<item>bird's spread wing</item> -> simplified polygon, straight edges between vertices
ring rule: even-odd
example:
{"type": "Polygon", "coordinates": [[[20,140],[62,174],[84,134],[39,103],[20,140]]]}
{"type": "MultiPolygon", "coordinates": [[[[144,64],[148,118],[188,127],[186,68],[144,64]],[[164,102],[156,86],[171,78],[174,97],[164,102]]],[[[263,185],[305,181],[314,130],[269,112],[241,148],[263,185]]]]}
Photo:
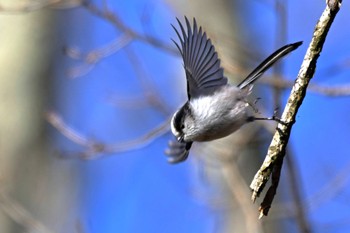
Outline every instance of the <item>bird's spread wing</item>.
{"type": "Polygon", "coordinates": [[[223,75],[223,70],[220,66],[220,60],[210,39],[208,39],[206,33],[201,31],[203,30],[200,26],[198,30],[197,24],[195,19],[193,19],[193,29],[191,26],[187,18],[185,17],[187,33],[179,20],[177,19],[180,27],[181,33],[172,25],[179,38],[180,43],[178,43],[173,40],[180,52],[182,56],[186,73],[188,98],[197,97],[201,95],[205,95],[210,94],[222,86],[227,84],[227,79],[223,75]]]}
{"type": "Polygon", "coordinates": [[[298,48],[302,43],[302,41],[286,45],[277,50],[268,57],[250,73],[237,87],[241,89],[246,88],[244,87],[250,86],[268,69],[279,60],[286,55],[298,48]]]}
{"type": "Polygon", "coordinates": [[[190,149],[192,145],[192,142],[182,142],[175,140],[169,142],[169,149],[165,151],[165,154],[169,156],[169,163],[178,163],[183,161],[187,159],[190,149]]]}

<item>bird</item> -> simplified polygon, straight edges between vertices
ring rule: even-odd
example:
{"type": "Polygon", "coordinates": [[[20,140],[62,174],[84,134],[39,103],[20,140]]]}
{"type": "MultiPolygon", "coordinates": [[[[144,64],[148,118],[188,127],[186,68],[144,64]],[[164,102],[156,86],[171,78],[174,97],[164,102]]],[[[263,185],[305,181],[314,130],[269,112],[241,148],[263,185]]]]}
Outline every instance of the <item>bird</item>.
{"type": "Polygon", "coordinates": [[[262,62],[237,85],[228,84],[228,80],[224,75],[224,71],[220,64],[220,60],[214,46],[204,30],[197,26],[196,18],[193,18],[192,27],[186,15],[185,20],[187,31],[178,18],[176,18],[180,28],[180,31],[172,24],[171,25],[177,34],[179,41],[172,40],[179,51],[183,61],[187,84],[187,93],[188,99],[185,104],[174,113],[170,123],[172,133],[175,137],[175,140],[170,141],[165,154],[169,157],[168,162],[173,164],[185,161],[188,157],[193,142],[199,142],[210,141],[225,137],[233,133],[246,123],[258,120],[271,120],[280,121],[277,117],[261,118],[256,117],[250,114],[249,108],[250,104],[247,99],[251,92],[255,81],[261,77],[263,73],[280,59],[299,47],[302,43],[302,41],[286,45],[277,50],[269,56],[262,62]]]}

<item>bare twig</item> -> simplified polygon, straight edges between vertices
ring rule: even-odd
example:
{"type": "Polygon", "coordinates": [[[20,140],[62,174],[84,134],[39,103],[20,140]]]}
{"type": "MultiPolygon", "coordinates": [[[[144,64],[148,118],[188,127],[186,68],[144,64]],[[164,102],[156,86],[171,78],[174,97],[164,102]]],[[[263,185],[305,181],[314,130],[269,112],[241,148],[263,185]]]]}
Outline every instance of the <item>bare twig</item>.
{"type": "Polygon", "coordinates": [[[272,181],[270,186],[264,198],[262,203],[260,205],[259,210],[260,214],[259,215],[259,219],[261,219],[264,215],[266,216],[267,215],[269,211],[275,195],[276,194],[279,183],[281,171],[283,163],[283,157],[278,157],[275,162],[274,166],[271,173],[272,173],[271,178],[272,176],[272,181]]]}
{"type": "Polygon", "coordinates": [[[54,127],[63,135],[70,140],[75,143],[82,146],[88,147],[90,144],[89,140],[69,127],[57,113],[52,111],[49,111],[45,113],[45,117],[48,122],[54,127]]]}
{"type": "Polygon", "coordinates": [[[132,37],[127,34],[123,34],[114,40],[110,43],[100,48],[92,50],[85,55],[82,55],[78,49],[74,48],[66,48],[65,50],[66,54],[72,58],[77,59],[81,59],[85,63],[80,66],[73,68],[68,71],[68,77],[75,78],[84,75],[90,71],[100,60],[115,53],[120,50],[126,46],[132,41],[132,37]]]}
{"type": "Polygon", "coordinates": [[[309,88],[310,90],[311,91],[316,93],[321,94],[332,97],[350,96],[350,85],[331,86],[322,86],[314,84],[310,84],[309,88]]]}
{"type": "Polygon", "coordinates": [[[82,6],[86,8],[89,12],[108,21],[118,30],[122,32],[122,35],[111,43],[105,46],[101,49],[96,49],[91,51],[85,56],[77,56],[77,51],[68,51],[68,54],[72,54],[75,59],[79,58],[83,60],[85,64],[78,67],[74,68],[69,71],[69,77],[76,77],[84,75],[91,71],[95,64],[102,59],[115,53],[133,41],[138,40],[148,44],[155,47],[159,48],[164,51],[169,53],[178,55],[178,53],[174,47],[169,45],[150,35],[144,35],[135,31],[124,23],[117,14],[109,10],[106,2],[103,7],[104,8],[99,8],[90,1],[86,0],[82,2],[82,6]]]}
{"type": "Polygon", "coordinates": [[[108,21],[112,24],[119,30],[123,32],[131,37],[136,40],[138,40],[151,45],[157,48],[159,48],[165,51],[178,56],[178,52],[174,46],[170,46],[170,44],[165,43],[155,37],[148,35],[144,35],[137,32],[131,28],[126,25],[118,16],[118,15],[113,12],[109,11],[110,10],[106,7],[105,6],[103,10],[99,8],[90,1],[86,0],[83,2],[83,6],[93,14],[99,17],[103,18],[108,21]]]}
{"type": "MultiPolygon", "coordinates": [[[[278,124],[278,127],[275,133],[262,166],[256,174],[250,186],[253,192],[252,199],[254,202],[260,194],[269,178],[275,165],[279,160],[283,160],[290,135],[291,130],[294,123],[297,112],[304,99],[309,82],[313,76],[316,66],[316,62],[322,50],[327,34],[336,15],[340,8],[341,2],[336,0],[335,0],[336,4],[332,2],[331,6],[327,5],[316,26],[313,37],[305,56],[300,70],[283,113],[281,119],[286,124],[278,124]]],[[[260,212],[266,216],[269,210],[265,211],[264,206],[270,206],[265,202],[263,206],[261,206],[260,212]]],[[[271,205],[273,199],[270,198],[271,205]]]]}
{"type": "MultiPolygon", "coordinates": [[[[315,83],[311,83],[310,85],[309,83],[308,91],[317,94],[333,97],[350,96],[350,85],[328,86],[323,86],[315,83]]],[[[293,87],[294,83],[294,81],[283,79],[278,79],[278,80],[270,78],[264,78],[259,81],[260,83],[269,85],[282,89],[287,89],[293,87]]]]}
{"type": "Polygon", "coordinates": [[[169,118],[156,127],[145,134],[144,135],[129,141],[121,142],[107,146],[106,147],[106,152],[109,153],[120,153],[126,151],[138,149],[143,147],[147,145],[153,141],[153,140],[166,133],[169,131],[170,119],[171,118],[169,118]]]}
{"type": "Polygon", "coordinates": [[[95,159],[101,157],[103,153],[103,155],[113,154],[138,149],[143,147],[149,144],[156,138],[164,134],[169,131],[169,125],[170,119],[165,121],[144,135],[134,139],[128,141],[115,143],[116,144],[106,144],[94,141],[94,140],[86,138],[86,137],[69,127],[58,114],[52,111],[48,111],[45,115],[47,121],[61,133],[67,138],[73,142],[87,149],[83,152],[78,155],[83,159],[95,159]]]}
{"type": "MultiPolygon", "coordinates": [[[[350,84],[344,84],[336,86],[330,86],[322,85],[315,83],[311,83],[310,85],[309,83],[308,91],[317,94],[331,97],[335,97],[350,96],[350,84]]],[[[280,78],[276,79],[273,77],[266,77],[259,79],[258,83],[259,85],[259,83],[271,86],[275,88],[284,89],[288,89],[292,88],[295,82],[294,80],[289,80],[285,78],[280,78]]],[[[243,69],[240,67],[230,64],[223,62],[223,66],[228,73],[235,75],[239,74],[240,75],[244,73],[248,73],[248,70],[243,69]]],[[[275,76],[277,75],[272,75],[275,76]]]]}

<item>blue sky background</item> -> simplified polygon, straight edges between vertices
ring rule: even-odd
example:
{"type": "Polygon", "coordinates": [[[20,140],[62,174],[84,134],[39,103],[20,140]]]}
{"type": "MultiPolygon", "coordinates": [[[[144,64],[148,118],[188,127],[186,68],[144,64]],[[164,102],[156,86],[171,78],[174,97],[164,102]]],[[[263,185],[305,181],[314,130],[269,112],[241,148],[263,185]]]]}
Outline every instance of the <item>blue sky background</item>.
{"type": "MultiPolygon", "coordinates": [[[[87,232],[121,233],[148,232],[214,232],[217,216],[204,201],[196,199],[192,192],[195,181],[190,161],[176,165],[169,165],[163,152],[171,135],[166,133],[144,148],[107,156],[96,160],[79,162],[82,221],[87,232]]],[[[56,77],[53,84],[56,100],[52,107],[59,112],[68,125],[89,138],[106,143],[112,143],[130,140],[146,133],[168,118],[165,114],[147,105],[142,105],[134,108],[126,106],[117,106],[109,101],[112,96],[122,99],[139,99],[143,90],[134,68],[123,49],[99,61],[92,70],[85,75],[74,79],[67,78],[67,71],[84,63],[62,55],[56,65],[56,77]]],[[[350,116],[348,96],[332,98],[309,92],[306,97],[297,117],[297,122],[293,128],[290,144],[297,162],[301,188],[306,206],[320,194],[321,203],[307,210],[314,232],[346,232],[350,231],[349,191],[347,187],[349,175],[346,171],[339,178],[345,186],[332,195],[332,188],[319,192],[345,168],[350,164],[349,156],[350,116]]],[[[139,41],[134,41],[126,48],[139,56],[138,66],[142,67],[171,112],[185,100],[184,92],[179,90],[185,79],[178,76],[181,65],[180,58],[139,41]]],[[[92,15],[82,7],[58,12],[60,30],[57,42],[62,46],[75,46],[84,52],[108,43],[120,35],[120,31],[116,30],[111,24],[92,15]]],[[[312,83],[323,85],[339,85],[349,83],[349,72],[347,66],[336,74],[325,71],[340,62],[349,59],[350,43],[350,32],[345,25],[349,20],[349,5],[345,2],[332,27],[317,65],[317,70],[312,83]]],[[[128,1],[109,2],[110,6],[127,25],[141,33],[145,30],[139,17],[148,11],[150,21],[147,31],[165,43],[172,45],[170,38],[176,37],[169,23],[175,23],[175,13],[161,1],[132,0],[128,1]]],[[[288,1],[288,42],[303,40],[305,44],[285,61],[285,76],[294,79],[311,38],[314,27],[325,6],[323,1],[288,1]]],[[[249,26],[243,33],[247,35],[259,35],[260,53],[267,55],[275,50],[275,19],[272,4],[253,1],[248,3],[250,11],[240,13],[249,26]]],[[[56,145],[65,151],[78,152],[81,148],[55,132],[54,136],[56,145]]],[[[288,97],[290,91],[284,91],[284,98],[288,97]]]]}

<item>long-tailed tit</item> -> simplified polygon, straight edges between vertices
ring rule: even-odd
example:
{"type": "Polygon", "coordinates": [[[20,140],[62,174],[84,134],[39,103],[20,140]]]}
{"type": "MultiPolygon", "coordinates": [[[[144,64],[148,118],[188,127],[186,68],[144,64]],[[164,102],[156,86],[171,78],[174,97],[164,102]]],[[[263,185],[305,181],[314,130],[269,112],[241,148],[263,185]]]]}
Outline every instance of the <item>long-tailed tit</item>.
{"type": "Polygon", "coordinates": [[[198,141],[209,141],[221,138],[230,135],[246,123],[256,120],[263,119],[278,120],[274,117],[268,118],[258,118],[249,114],[248,108],[249,106],[247,98],[251,92],[254,82],[268,69],[277,61],[300,46],[303,42],[298,42],[286,45],[277,50],[267,58],[259,65],[237,86],[228,84],[228,80],[223,73],[223,68],[220,67],[220,60],[211,41],[200,26],[198,30],[197,24],[195,19],[193,19],[193,29],[185,16],[185,18],[187,29],[187,33],[179,20],[177,18],[181,31],[181,33],[172,25],[181,43],[174,42],[182,56],[186,75],[188,100],[179,110],[175,112],[171,121],[171,130],[177,140],[169,143],[169,149],[165,152],[170,158],[169,163],[177,163],[183,161],[187,158],[193,142],[198,141]]]}

